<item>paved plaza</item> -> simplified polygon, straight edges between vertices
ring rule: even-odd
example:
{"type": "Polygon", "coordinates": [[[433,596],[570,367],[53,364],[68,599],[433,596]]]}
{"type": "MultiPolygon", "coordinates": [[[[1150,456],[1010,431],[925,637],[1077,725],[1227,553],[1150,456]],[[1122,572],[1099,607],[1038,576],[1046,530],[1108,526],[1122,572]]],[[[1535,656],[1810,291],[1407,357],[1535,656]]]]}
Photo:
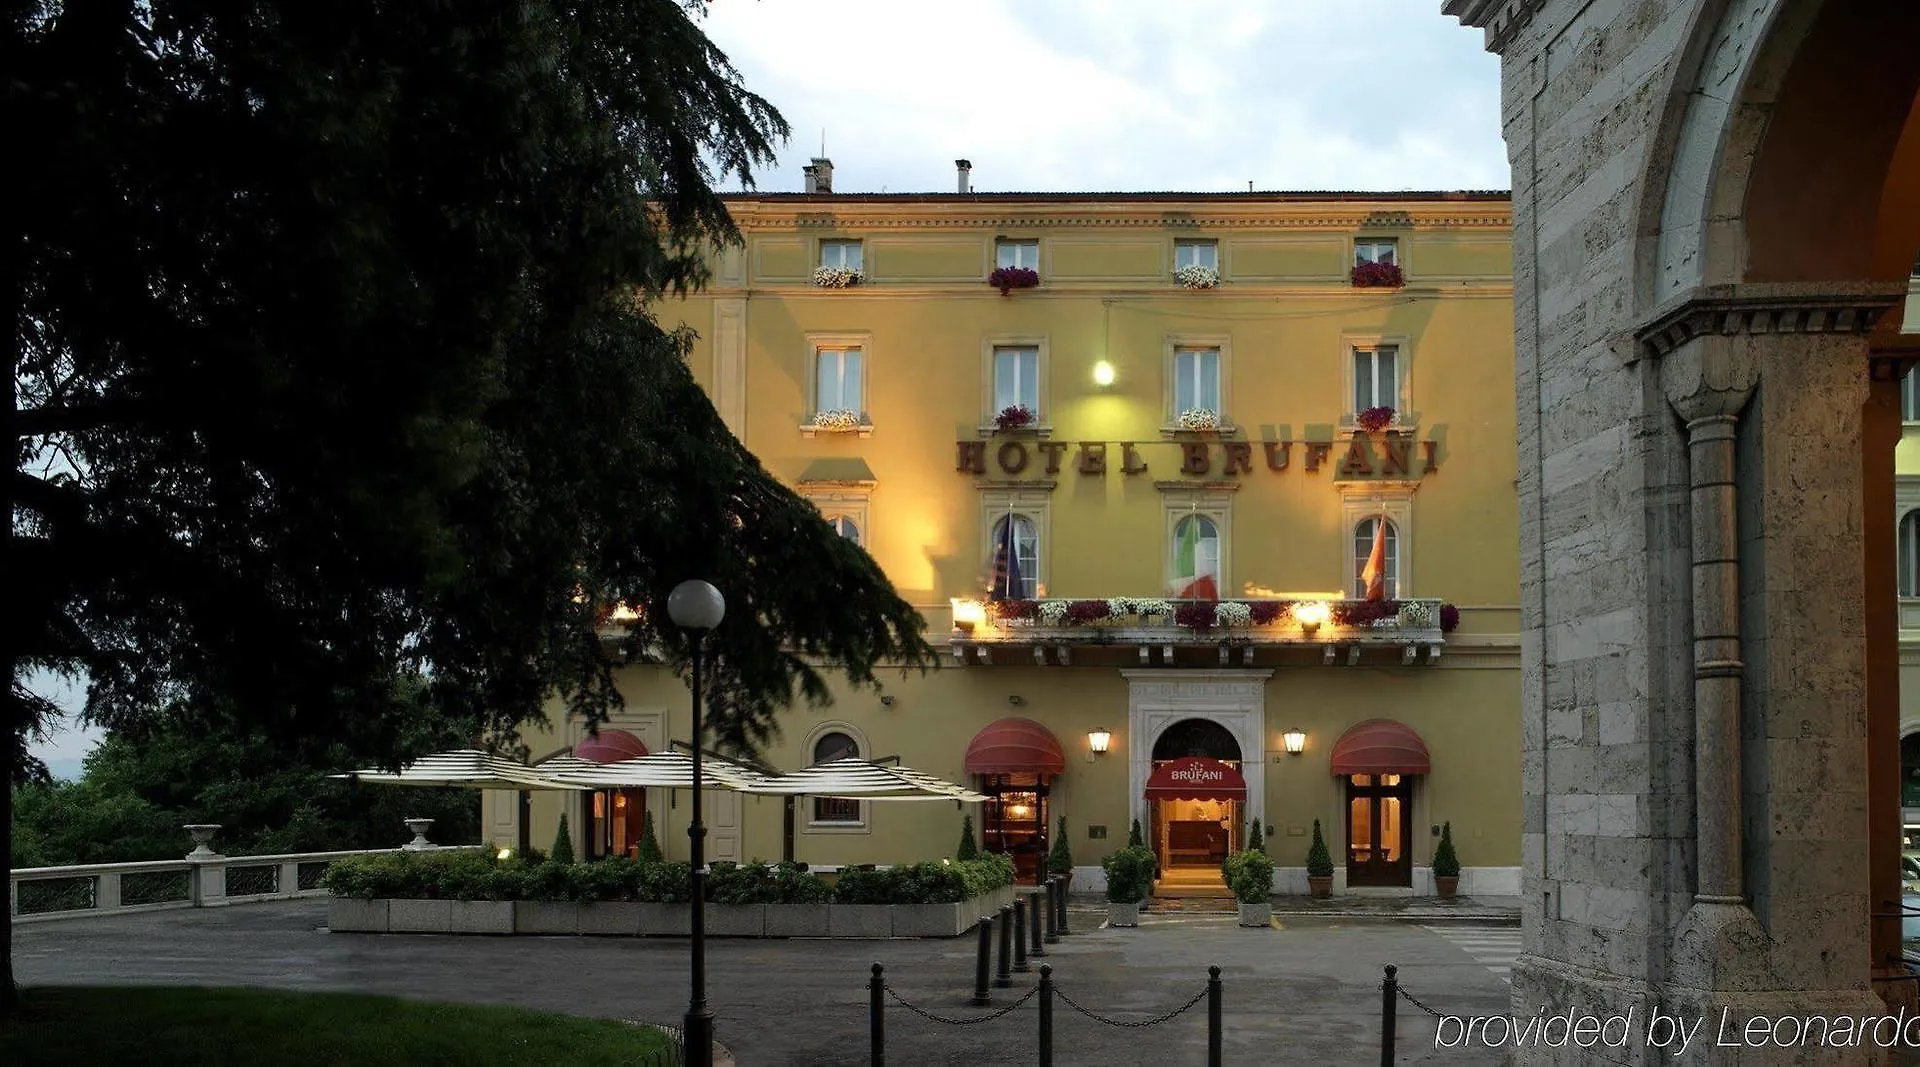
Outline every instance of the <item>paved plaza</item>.
{"type": "MultiPolygon", "coordinates": [[[[15,963],[25,984],[186,984],[366,992],[543,1009],[674,1024],[686,1007],[688,954],[685,940],[337,934],[325,931],[325,902],[311,900],[32,923],[16,929],[15,963]]],[[[1327,916],[1287,917],[1265,930],[1238,929],[1231,914],[1175,913],[1147,916],[1136,930],[1097,929],[1099,911],[1075,908],[1076,932],[1048,950],[1060,991],[1087,1008],[1125,1020],[1143,1019],[1178,1006],[1203,989],[1208,964],[1223,968],[1226,1063],[1378,1063],[1381,967],[1393,963],[1409,991],[1441,1011],[1489,1015],[1508,1011],[1507,971],[1519,930],[1327,916]]],[[[867,975],[872,962],[885,964],[890,985],[903,997],[935,1014],[963,1020],[983,1013],[967,1004],[972,985],[973,941],[712,940],[709,951],[710,986],[720,1039],[746,1067],[864,1063],[867,1049],[867,975]]],[[[972,1026],[936,1025],[889,1002],[887,1034],[891,1062],[929,1065],[1033,1064],[1038,1014],[1031,1000],[1001,1019],[972,1026]]],[[[1174,1020],[1145,1030],[1101,1025],[1056,1004],[1057,1064],[1152,1063],[1172,1067],[1205,1062],[1205,1002],[1174,1020]]],[[[1431,1021],[1402,1002],[1400,1063],[1497,1063],[1495,1053],[1434,1050],[1431,1021]]],[[[1014,988],[994,991],[996,1007],[1010,1003],[1032,986],[1038,974],[1016,975],[1014,988]]]]}

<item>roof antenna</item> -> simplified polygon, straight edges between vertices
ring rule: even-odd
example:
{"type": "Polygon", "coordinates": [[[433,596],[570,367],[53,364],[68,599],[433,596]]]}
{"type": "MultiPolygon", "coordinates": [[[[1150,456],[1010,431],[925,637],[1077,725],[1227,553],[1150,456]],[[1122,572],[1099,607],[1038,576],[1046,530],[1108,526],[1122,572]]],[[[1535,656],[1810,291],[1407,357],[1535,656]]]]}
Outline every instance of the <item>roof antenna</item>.
{"type": "Polygon", "coordinates": [[[823,127],[821,141],[821,149],[820,154],[822,158],[826,157],[825,141],[826,137],[824,128],[823,127]]]}
{"type": "Polygon", "coordinates": [[[1254,183],[1251,179],[1248,182],[1248,189],[1250,193],[1254,191],[1254,183]]]}

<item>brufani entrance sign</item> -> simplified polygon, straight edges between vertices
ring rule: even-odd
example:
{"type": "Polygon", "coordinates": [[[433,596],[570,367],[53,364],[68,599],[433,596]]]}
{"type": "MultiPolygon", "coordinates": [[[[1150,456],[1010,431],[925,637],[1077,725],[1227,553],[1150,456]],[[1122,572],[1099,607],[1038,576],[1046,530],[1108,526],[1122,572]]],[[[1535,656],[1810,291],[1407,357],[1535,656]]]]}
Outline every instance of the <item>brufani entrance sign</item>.
{"type": "Polygon", "coordinates": [[[1258,463],[1271,473],[1289,470],[1297,447],[1302,468],[1310,474],[1330,465],[1343,477],[1425,476],[1439,471],[1438,441],[1415,441],[1403,434],[1388,433],[1375,438],[1357,432],[1346,442],[1339,461],[1332,460],[1340,441],[1183,441],[1069,442],[1015,439],[999,441],[968,440],[956,441],[956,472],[987,475],[989,458],[1000,473],[1011,476],[1027,474],[1059,474],[1068,451],[1073,450],[1072,465],[1079,475],[1105,475],[1114,461],[1121,473],[1131,476],[1149,472],[1149,464],[1140,451],[1152,447],[1177,447],[1180,454],[1179,472],[1188,475],[1252,475],[1258,463]]]}

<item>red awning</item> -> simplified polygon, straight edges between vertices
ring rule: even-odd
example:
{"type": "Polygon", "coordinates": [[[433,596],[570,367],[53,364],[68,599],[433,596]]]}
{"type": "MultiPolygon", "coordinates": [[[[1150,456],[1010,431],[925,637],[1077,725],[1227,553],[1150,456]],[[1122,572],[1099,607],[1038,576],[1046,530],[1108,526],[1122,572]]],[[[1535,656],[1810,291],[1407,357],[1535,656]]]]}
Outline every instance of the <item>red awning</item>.
{"type": "Polygon", "coordinates": [[[1049,729],[1034,720],[1023,718],[1005,718],[992,723],[975,735],[966,752],[964,766],[966,773],[988,775],[1026,773],[1057,776],[1065,772],[1066,763],[1062,747],[1049,729]]]}
{"type": "Polygon", "coordinates": [[[1402,723],[1385,719],[1374,719],[1355,724],[1344,733],[1332,748],[1331,771],[1334,775],[1373,774],[1430,774],[1431,762],[1427,748],[1416,732],[1402,723]]]}
{"type": "Polygon", "coordinates": [[[648,755],[648,750],[642,741],[630,733],[620,729],[601,729],[597,735],[584,738],[574,746],[573,755],[580,759],[601,763],[611,763],[648,755]]]}
{"type": "Polygon", "coordinates": [[[1205,757],[1187,757],[1163,764],[1154,770],[1146,785],[1145,796],[1149,799],[1222,800],[1243,800],[1247,791],[1245,780],[1239,770],[1221,761],[1205,757]]]}

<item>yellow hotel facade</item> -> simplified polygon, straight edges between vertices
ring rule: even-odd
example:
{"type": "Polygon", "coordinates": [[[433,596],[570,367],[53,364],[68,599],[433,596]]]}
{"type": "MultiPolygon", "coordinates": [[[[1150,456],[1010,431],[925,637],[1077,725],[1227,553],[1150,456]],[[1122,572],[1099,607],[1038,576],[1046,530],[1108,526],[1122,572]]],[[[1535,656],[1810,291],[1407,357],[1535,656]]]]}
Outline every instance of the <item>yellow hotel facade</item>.
{"type": "MultiPolygon", "coordinates": [[[[1102,886],[1099,858],[1122,847],[1136,818],[1168,875],[1210,876],[1260,819],[1280,892],[1303,892],[1311,829],[1318,820],[1335,864],[1335,892],[1432,893],[1430,865],[1441,824],[1451,822],[1465,893],[1517,894],[1522,828],[1510,210],[1506,193],[832,194],[830,164],[815,160],[805,193],[731,196],[745,246],[716,254],[706,290],[656,307],[662,325],[693,328],[692,367],[733,432],[845,536],[859,541],[927,620],[941,668],[888,679],[884,695],[840,688],[831,707],[790,709],[762,759],[782,772],[846,754],[898,761],[990,794],[986,805],[707,795],[710,859],[798,859],[818,867],[950,857],[967,813],[987,848],[1010,851],[1030,879],[1065,821],[1078,890],[1102,886]]],[[[487,795],[482,832],[496,841],[551,842],[563,807],[580,855],[629,852],[648,813],[670,858],[686,858],[687,796],[657,790],[610,794],[487,795]]],[[[619,675],[626,706],[595,739],[561,716],[531,744],[536,758],[567,751],[604,760],[687,742],[691,718],[685,685],[658,667],[630,666],[619,675]]]]}

